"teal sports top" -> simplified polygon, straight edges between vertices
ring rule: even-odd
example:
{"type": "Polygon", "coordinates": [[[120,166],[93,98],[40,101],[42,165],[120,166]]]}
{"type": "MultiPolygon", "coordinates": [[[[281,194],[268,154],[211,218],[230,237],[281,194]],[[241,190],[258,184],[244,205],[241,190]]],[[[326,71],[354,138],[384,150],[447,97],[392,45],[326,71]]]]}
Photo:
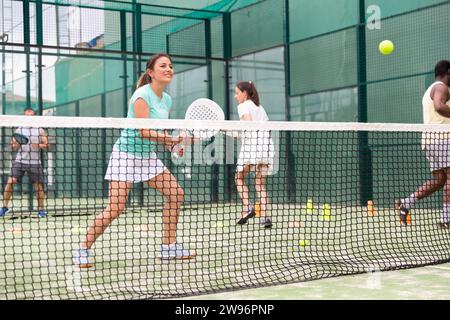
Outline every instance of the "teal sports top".
{"type": "MultiPolygon", "coordinates": [[[[153,91],[150,85],[148,84],[137,89],[133,94],[129,102],[128,107],[127,118],[135,118],[134,108],[134,104],[137,99],[141,98],[146,102],[149,107],[151,119],[168,119],[170,110],[172,105],[172,99],[165,91],[160,99],[153,91]]],[[[129,153],[142,158],[149,158],[151,153],[155,151],[157,143],[156,142],[141,138],[137,129],[123,129],[121,135],[114,145],[114,150],[129,153]]]]}

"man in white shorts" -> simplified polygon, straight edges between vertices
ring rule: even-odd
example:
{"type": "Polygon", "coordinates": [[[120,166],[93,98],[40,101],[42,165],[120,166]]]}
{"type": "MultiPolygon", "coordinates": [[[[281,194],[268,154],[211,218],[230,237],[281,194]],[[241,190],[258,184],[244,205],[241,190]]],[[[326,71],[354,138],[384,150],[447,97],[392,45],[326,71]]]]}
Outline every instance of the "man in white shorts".
{"type": "MultiPolygon", "coordinates": [[[[433,178],[426,182],[408,197],[402,199],[396,200],[395,206],[400,218],[400,222],[403,226],[409,224],[411,209],[417,201],[427,197],[443,187],[443,212],[437,224],[440,228],[450,229],[450,133],[432,133],[424,132],[422,136],[422,149],[424,150],[432,172],[433,178]]],[[[450,94],[448,88],[450,84],[450,61],[442,60],[435,65],[435,82],[428,87],[422,99],[424,124],[450,124],[450,94]]]]}

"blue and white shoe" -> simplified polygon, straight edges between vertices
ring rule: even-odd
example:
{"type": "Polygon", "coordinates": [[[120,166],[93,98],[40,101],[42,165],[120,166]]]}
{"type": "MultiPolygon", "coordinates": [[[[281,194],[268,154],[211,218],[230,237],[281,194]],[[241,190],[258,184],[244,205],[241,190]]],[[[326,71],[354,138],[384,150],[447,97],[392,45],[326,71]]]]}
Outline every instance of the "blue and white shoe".
{"type": "Polygon", "coordinates": [[[94,264],[89,261],[90,254],[90,250],[88,249],[79,249],[74,251],[73,258],[73,264],[79,267],[80,268],[90,268],[94,266],[94,264]]]}
{"type": "Polygon", "coordinates": [[[2,207],[0,210],[0,217],[2,217],[6,215],[9,211],[10,209],[6,207],[2,207]]]}
{"type": "Polygon", "coordinates": [[[270,217],[261,217],[260,219],[260,223],[261,227],[263,227],[267,229],[273,228],[272,227],[272,221],[270,217]]]}
{"type": "Polygon", "coordinates": [[[399,217],[400,221],[400,223],[402,226],[406,226],[410,223],[407,222],[411,220],[411,217],[410,210],[405,207],[399,199],[395,201],[395,208],[399,217]]]}
{"type": "Polygon", "coordinates": [[[446,218],[442,218],[437,222],[437,226],[442,229],[450,229],[450,220],[446,218]]]}
{"type": "Polygon", "coordinates": [[[47,215],[45,211],[44,210],[40,210],[38,213],[38,218],[45,218],[47,215]]]}
{"type": "Polygon", "coordinates": [[[163,245],[161,247],[161,254],[160,258],[164,260],[175,259],[191,259],[195,257],[196,256],[196,252],[192,250],[184,249],[182,244],[177,243],[173,243],[175,244],[163,245]]]}

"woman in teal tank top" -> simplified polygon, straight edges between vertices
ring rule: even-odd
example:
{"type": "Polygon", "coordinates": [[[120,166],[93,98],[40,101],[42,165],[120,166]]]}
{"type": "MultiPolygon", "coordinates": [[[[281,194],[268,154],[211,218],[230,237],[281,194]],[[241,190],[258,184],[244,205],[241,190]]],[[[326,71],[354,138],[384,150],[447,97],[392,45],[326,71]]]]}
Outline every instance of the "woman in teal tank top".
{"type": "MultiPolygon", "coordinates": [[[[160,259],[189,259],[195,257],[195,251],[185,249],[182,244],[176,242],[177,223],[180,209],[184,201],[184,191],[172,174],[157,157],[155,152],[157,144],[163,144],[167,149],[178,143],[193,143],[180,136],[172,136],[166,133],[151,129],[124,129],[113,147],[105,179],[110,180],[108,205],[101,214],[97,215],[94,221],[90,225],[85,240],[74,254],[74,264],[86,269],[94,265],[89,261],[90,249],[97,238],[101,236],[111,223],[124,211],[128,196],[134,182],[144,182],[150,187],[155,189],[164,196],[165,200],[163,211],[163,238],[160,255],[160,259]]],[[[146,66],[146,72],[139,79],[136,90],[130,99],[127,118],[135,118],[167,119],[172,102],[170,96],[163,91],[171,81],[174,74],[171,57],[165,54],[159,54],[150,58],[146,66]]]]}

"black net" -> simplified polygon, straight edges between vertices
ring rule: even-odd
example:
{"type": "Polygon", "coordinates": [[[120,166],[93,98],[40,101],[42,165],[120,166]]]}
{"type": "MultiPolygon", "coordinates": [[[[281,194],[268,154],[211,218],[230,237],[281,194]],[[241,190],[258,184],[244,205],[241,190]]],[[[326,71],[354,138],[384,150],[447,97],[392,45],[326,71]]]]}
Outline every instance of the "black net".
{"type": "Polygon", "coordinates": [[[450,261],[448,218],[441,190],[447,182],[438,183],[428,197],[414,200],[411,194],[432,176],[430,166],[445,166],[448,150],[446,133],[424,134],[425,126],[275,122],[246,124],[234,122],[203,123],[182,121],[131,121],[126,119],[11,117],[3,116],[1,160],[3,205],[0,221],[0,299],[109,299],[168,298],[304,281],[358,273],[406,268],[450,261]],[[139,136],[148,134],[148,127],[163,135],[163,127],[173,137],[186,136],[181,144],[159,138],[155,145],[139,136]],[[214,135],[200,141],[188,134],[211,129],[214,135]],[[15,131],[27,136],[29,141],[22,144],[12,138],[15,131]],[[399,204],[403,216],[396,209],[396,199],[404,199],[399,204]]]}

